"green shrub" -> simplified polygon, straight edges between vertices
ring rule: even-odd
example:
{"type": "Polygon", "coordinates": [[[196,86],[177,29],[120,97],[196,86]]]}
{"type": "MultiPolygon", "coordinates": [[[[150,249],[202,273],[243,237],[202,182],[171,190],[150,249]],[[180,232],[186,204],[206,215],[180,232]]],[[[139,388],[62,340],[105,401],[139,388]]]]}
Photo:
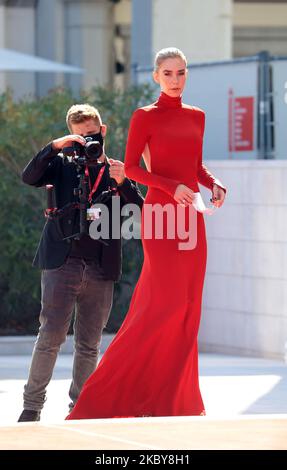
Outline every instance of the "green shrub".
{"type": "MultiPolygon", "coordinates": [[[[70,91],[63,89],[54,90],[44,97],[36,100],[26,99],[16,103],[9,92],[0,96],[0,196],[1,200],[0,217],[0,334],[32,334],[37,332],[40,306],[40,272],[31,265],[44,223],[43,211],[46,200],[44,190],[29,187],[21,182],[21,173],[26,164],[41,148],[54,138],[68,133],[65,123],[65,116],[68,108],[77,102],[88,102],[99,109],[104,123],[108,123],[108,132],[106,140],[106,151],[109,156],[119,159],[123,159],[129,120],[133,110],[151,100],[153,91],[151,87],[145,85],[131,88],[123,92],[111,91],[101,87],[97,87],[75,99],[70,91]]],[[[114,306],[108,327],[109,331],[115,331],[120,325],[128,308],[130,297],[139,273],[142,260],[141,246],[139,241],[134,240],[124,244],[124,260],[122,282],[116,285],[114,306]]]]}

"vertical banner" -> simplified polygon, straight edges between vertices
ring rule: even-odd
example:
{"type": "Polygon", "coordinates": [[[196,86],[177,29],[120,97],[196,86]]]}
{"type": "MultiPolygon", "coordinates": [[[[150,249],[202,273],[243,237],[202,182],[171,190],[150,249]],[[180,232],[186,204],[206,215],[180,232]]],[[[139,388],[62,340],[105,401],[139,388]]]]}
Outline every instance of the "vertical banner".
{"type": "Polygon", "coordinates": [[[228,132],[229,150],[229,158],[232,158],[232,154],[235,152],[239,152],[254,151],[254,134],[253,130],[254,110],[254,97],[235,97],[234,94],[233,89],[229,89],[229,97],[228,99],[229,103],[228,110],[229,108],[228,124],[229,128],[228,132]]]}

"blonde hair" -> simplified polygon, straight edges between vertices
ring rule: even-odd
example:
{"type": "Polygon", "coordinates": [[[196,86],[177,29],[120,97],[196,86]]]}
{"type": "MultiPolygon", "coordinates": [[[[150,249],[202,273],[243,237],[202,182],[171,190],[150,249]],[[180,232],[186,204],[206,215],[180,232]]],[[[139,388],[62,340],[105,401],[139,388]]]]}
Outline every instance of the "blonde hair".
{"type": "Polygon", "coordinates": [[[180,58],[185,62],[185,66],[187,66],[187,60],[183,52],[179,49],[175,47],[170,47],[162,49],[156,54],[155,58],[154,67],[154,71],[156,71],[156,73],[164,60],[171,58],[180,58]]]}
{"type": "Polygon", "coordinates": [[[72,127],[71,129],[72,124],[76,124],[84,122],[92,118],[97,124],[102,125],[101,117],[99,111],[94,107],[88,104],[76,104],[71,106],[66,115],[66,123],[68,128],[72,133],[72,127]]]}

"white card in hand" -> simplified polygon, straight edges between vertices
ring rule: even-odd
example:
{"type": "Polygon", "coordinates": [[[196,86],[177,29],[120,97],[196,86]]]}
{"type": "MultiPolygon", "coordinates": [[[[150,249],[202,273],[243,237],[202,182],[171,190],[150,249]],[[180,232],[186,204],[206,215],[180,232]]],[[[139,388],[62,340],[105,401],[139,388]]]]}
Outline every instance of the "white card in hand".
{"type": "Polygon", "coordinates": [[[206,207],[203,200],[201,195],[200,192],[194,192],[193,196],[193,200],[192,204],[193,206],[198,212],[209,215],[213,214],[216,209],[217,209],[216,206],[206,207]]]}

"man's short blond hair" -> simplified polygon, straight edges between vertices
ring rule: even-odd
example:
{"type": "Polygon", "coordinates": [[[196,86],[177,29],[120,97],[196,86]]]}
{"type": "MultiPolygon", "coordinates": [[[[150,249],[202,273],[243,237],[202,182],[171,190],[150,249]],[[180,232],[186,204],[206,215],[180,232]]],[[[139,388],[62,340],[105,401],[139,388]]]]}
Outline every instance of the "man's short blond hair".
{"type": "Polygon", "coordinates": [[[98,110],[94,107],[88,104],[74,104],[68,111],[66,117],[66,123],[68,128],[72,133],[72,124],[76,124],[84,122],[92,118],[97,124],[101,126],[102,122],[100,114],[98,110]]]}

